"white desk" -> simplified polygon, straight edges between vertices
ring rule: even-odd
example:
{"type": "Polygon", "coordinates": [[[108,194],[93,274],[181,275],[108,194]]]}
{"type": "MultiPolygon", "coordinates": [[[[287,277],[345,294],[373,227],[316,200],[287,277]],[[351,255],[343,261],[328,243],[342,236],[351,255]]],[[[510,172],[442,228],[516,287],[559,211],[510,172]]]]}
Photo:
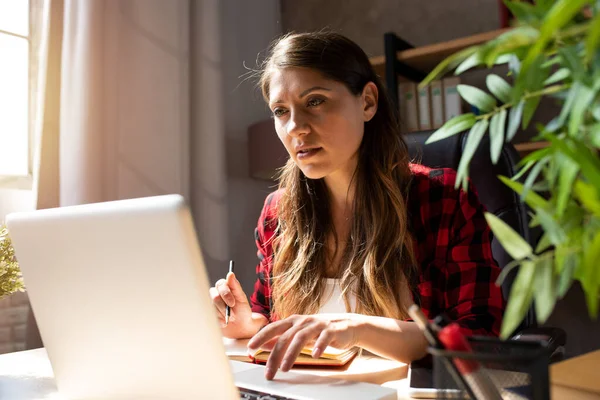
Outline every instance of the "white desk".
{"type": "MultiPolygon", "coordinates": [[[[41,349],[32,350],[0,355],[0,399],[21,400],[56,400],[63,399],[57,392],[52,369],[45,350],[41,349]]],[[[350,380],[381,384],[388,381],[392,381],[383,385],[397,388],[399,394],[398,399],[408,399],[405,395],[407,386],[405,377],[407,372],[407,365],[367,355],[356,359],[348,368],[332,370],[324,369],[294,369],[294,372],[312,373],[324,376],[338,377],[350,380]]]]}

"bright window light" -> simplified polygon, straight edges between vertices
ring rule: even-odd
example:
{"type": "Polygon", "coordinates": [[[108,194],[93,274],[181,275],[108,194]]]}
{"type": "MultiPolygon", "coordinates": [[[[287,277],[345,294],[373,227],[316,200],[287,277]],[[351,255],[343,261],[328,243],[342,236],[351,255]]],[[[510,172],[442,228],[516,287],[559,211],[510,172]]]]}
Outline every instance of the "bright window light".
{"type": "Polygon", "coordinates": [[[0,30],[23,36],[29,36],[29,0],[0,0],[0,30]]]}
{"type": "Polygon", "coordinates": [[[29,0],[0,0],[0,176],[27,176],[29,172],[29,84],[29,0]]]}

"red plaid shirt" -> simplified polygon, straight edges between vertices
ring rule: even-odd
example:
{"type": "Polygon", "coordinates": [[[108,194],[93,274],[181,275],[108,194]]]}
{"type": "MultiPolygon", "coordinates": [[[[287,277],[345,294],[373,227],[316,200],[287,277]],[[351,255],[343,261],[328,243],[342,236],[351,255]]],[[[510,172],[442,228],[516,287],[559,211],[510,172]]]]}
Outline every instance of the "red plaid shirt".
{"type": "MultiPolygon", "coordinates": [[[[411,231],[415,244],[415,252],[420,270],[417,286],[412,292],[415,302],[420,306],[427,317],[431,319],[441,313],[458,322],[465,334],[498,335],[505,305],[501,289],[494,284],[501,270],[493,258],[490,244],[492,235],[483,214],[485,210],[472,187],[466,192],[454,189],[456,174],[452,169],[433,169],[411,163],[412,181],[408,199],[408,210],[411,231]]],[[[276,232],[277,222],[277,202],[281,194],[277,191],[267,196],[255,233],[259,262],[256,270],[258,276],[251,299],[252,311],[265,315],[271,321],[270,306],[271,284],[270,280],[273,263],[273,253],[272,240],[276,232]]]]}

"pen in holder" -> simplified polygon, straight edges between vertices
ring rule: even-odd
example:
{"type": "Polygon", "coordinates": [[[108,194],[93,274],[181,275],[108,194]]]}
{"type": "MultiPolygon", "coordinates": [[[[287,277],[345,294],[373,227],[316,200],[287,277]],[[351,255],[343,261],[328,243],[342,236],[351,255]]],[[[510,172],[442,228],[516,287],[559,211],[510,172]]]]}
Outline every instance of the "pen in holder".
{"type": "Polygon", "coordinates": [[[498,338],[473,336],[466,338],[470,351],[458,350],[430,347],[427,351],[432,355],[433,363],[434,387],[448,389],[463,389],[465,381],[471,390],[463,392],[462,398],[471,399],[479,399],[482,394],[485,396],[491,385],[503,399],[536,400],[549,400],[549,380],[548,367],[550,355],[544,341],[535,342],[531,341],[502,340],[498,338]],[[470,374],[469,366],[477,365],[477,375],[473,379],[465,378],[465,373],[470,374]],[[447,365],[460,366],[459,371],[462,379],[458,381],[454,372],[447,365]]]}

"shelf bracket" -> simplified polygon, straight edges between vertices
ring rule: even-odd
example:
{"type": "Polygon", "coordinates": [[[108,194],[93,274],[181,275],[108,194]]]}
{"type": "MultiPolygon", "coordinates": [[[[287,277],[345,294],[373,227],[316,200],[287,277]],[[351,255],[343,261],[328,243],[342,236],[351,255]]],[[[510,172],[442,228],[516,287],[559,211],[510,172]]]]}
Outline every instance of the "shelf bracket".
{"type": "Polygon", "coordinates": [[[397,110],[399,106],[398,87],[398,76],[400,75],[418,83],[425,78],[425,74],[401,62],[397,58],[397,52],[400,51],[415,48],[411,44],[400,38],[393,32],[384,33],[385,72],[386,80],[386,85],[397,110]]]}

